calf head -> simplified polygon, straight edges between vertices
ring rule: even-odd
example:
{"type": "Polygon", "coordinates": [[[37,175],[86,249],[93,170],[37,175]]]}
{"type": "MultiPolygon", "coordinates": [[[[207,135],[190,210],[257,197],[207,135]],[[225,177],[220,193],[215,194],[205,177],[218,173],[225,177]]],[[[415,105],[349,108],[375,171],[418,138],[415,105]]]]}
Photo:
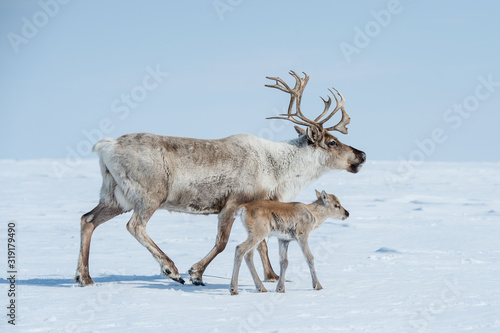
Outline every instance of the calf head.
{"type": "Polygon", "coordinates": [[[349,212],[342,207],[339,200],[335,195],[326,193],[324,190],[321,193],[315,189],[318,200],[323,206],[327,208],[330,218],[346,220],[349,216],[349,212]]]}

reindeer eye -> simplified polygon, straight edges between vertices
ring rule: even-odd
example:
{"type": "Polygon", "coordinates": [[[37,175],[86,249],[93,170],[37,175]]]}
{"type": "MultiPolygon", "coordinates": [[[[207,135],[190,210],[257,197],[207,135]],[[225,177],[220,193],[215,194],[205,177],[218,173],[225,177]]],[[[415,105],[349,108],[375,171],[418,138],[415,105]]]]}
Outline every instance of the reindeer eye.
{"type": "Polygon", "coordinates": [[[336,146],[337,145],[336,141],[331,141],[329,144],[330,147],[336,146]]]}
{"type": "Polygon", "coordinates": [[[335,208],[339,209],[340,207],[340,205],[335,205],[335,208]]]}

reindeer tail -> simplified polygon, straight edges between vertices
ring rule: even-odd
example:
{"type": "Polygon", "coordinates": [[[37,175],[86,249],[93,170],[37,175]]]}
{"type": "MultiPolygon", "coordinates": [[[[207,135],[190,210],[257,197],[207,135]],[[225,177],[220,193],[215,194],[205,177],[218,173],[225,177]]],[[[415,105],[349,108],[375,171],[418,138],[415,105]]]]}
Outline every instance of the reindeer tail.
{"type": "Polygon", "coordinates": [[[92,151],[95,152],[99,153],[100,152],[105,148],[111,146],[109,145],[113,143],[117,140],[116,139],[110,138],[104,138],[100,140],[93,146],[93,147],[92,151]]]}

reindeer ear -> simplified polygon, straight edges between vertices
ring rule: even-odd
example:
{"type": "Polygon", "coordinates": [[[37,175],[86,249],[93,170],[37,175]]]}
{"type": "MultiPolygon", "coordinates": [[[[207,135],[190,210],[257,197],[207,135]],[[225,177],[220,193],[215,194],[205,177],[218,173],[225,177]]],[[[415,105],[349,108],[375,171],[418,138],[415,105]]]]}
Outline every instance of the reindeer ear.
{"type": "Polygon", "coordinates": [[[299,137],[305,134],[306,134],[306,130],[305,130],[302,128],[298,126],[294,126],[295,129],[298,134],[299,137]]]}
{"type": "Polygon", "coordinates": [[[310,142],[316,145],[318,145],[322,139],[323,136],[320,130],[315,126],[309,126],[305,131],[308,138],[310,142]]]}
{"type": "Polygon", "coordinates": [[[327,198],[327,193],[323,190],[321,193],[321,199],[325,202],[326,202],[328,197],[327,198]]]}
{"type": "Polygon", "coordinates": [[[322,198],[321,197],[321,193],[317,190],[315,190],[317,198],[318,199],[322,198]]]}

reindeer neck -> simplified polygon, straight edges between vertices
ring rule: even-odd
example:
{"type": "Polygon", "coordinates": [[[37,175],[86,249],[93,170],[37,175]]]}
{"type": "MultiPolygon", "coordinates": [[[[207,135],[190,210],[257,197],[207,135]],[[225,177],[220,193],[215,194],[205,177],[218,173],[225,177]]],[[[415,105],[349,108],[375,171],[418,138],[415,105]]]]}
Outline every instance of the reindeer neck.
{"type": "Polygon", "coordinates": [[[284,201],[291,201],[308,186],[329,170],[324,164],[324,158],[321,151],[317,148],[308,145],[306,137],[302,137],[286,142],[285,151],[280,164],[280,171],[277,177],[278,183],[276,189],[276,194],[277,200],[284,201]]]}
{"type": "Polygon", "coordinates": [[[314,202],[310,204],[307,205],[307,208],[315,215],[316,219],[316,228],[320,226],[321,224],[325,222],[329,215],[329,211],[328,211],[327,207],[324,206],[319,199],[314,202]]]}

